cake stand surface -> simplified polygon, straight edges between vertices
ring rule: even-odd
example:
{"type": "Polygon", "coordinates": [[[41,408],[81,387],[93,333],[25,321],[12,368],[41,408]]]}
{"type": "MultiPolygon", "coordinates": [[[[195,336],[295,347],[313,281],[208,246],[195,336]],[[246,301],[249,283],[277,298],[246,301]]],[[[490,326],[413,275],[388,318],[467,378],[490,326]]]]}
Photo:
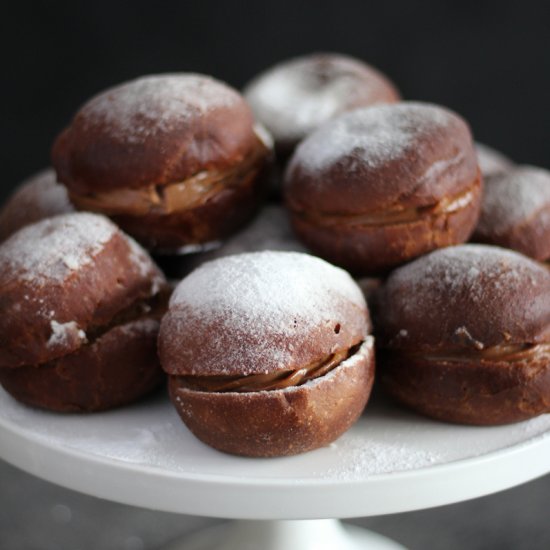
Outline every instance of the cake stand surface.
{"type": "Polygon", "coordinates": [[[346,531],[335,521],[281,521],[355,517],[402,512],[456,502],[502,490],[550,472],[550,414],[526,422],[502,427],[478,427],[458,426],[432,421],[402,410],[376,396],[358,423],[332,445],[300,456],[272,459],[248,459],[222,454],[202,444],[189,433],[162,392],[139,404],[114,411],[90,415],[58,415],[21,406],[0,388],[0,457],[28,472],[68,488],[117,502],[170,512],[245,520],[272,520],[237,522],[222,534],[216,532],[200,535],[182,547],[197,550],[216,548],[227,550],[298,548],[302,550],[333,548],[400,548],[396,544],[372,534],[346,531]],[[224,540],[213,546],[212,540],[224,540]],[[248,541],[263,540],[260,545],[248,541]]]}

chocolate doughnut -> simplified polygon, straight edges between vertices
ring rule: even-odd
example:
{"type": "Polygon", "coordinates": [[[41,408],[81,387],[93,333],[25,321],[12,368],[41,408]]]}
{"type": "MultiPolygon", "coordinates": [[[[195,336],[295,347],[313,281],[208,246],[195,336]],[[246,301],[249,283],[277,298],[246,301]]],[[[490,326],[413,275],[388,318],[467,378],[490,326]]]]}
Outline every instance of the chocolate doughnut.
{"type": "Polygon", "coordinates": [[[510,170],[515,165],[512,161],[500,152],[488,146],[476,141],[475,145],[479,166],[484,179],[490,176],[510,170]]]}
{"type": "Polygon", "coordinates": [[[377,70],[359,60],[343,55],[331,53],[317,53],[285,61],[268,69],[256,77],[245,87],[244,94],[258,119],[274,137],[277,153],[284,158],[288,157],[298,143],[324,122],[344,112],[361,107],[382,103],[392,103],[400,100],[399,94],[389,79],[377,70]]]}
{"type": "Polygon", "coordinates": [[[544,266],[516,252],[485,245],[463,245],[436,251],[394,271],[387,281],[378,299],[377,338],[379,345],[379,373],[382,384],[391,395],[404,404],[425,415],[449,422],[483,425],[502,424],[524,420],[550,411],[550,273],[544,266]]]}
{"type": "Polygon", "coordinates": [[[111,408],[133,401],[159,385],[163,378],[156,354],[156,341],[160,318],[166,307],[166,285],[164,277],[145,252],[106,218],[95,214],[73,213],[46,219],[21,229],[0,246],[0,382],[6,390],[19,400],[29,405],[57,411],[93,411],[111,408]]]}
{"type": "Polygon", "coordinates": [[[263,177],[270,155],[269,146],[257,130],[250,109],[238,92],[224,84],[206,76],[184,73],[143,77],[110,89],[93,98],[78,111],[70,124],[58,137],[53,146],[52,159],[59,180],[67,186],[71,200],[80,209],[104,213],[117,222],[122,228],[152,249],[172,251],[225,237],[253,216],[263,192],[263,177]]]}
{"type": "Polygon", "coordinates": [[[385,271],[434,249],[462,242],[468,239],[478,219],[481,199],[482,182],[469,128],[463,119],[449,110],[434,105],[410,102],[377,106],[347,113],[328,123],[305,139],[297,148],[285,174],[284,193],[295,231],[302,241],[315,253],[358,274],[372,274],[385,271]]]}
{"type": "Polygon", "coordinates": [[[219,247],[206,252],[176,257],[158,257],[159,264],[168,277],[179,277],[180,279],[196,268],[208,261],[230,255],[267,250],[306,252],[305,248],[295,236],[291,228],[286,210],[280,205],[269,205],[261,210],[255,219],[248,225],[240,231],[232,236],[219,247]]]}
{"type": "Polygon", "coordinates": [[[49,217],[74,211],[74,208],[69,201],[65,187],[57,183],[55,173],[52,169],[45,169],[32,176],[20,184],[8,199],[0,211],[0,241],[4,240],[24,226],[49,217]]]}
{"type": "Polygon", "coordinates": [[[538,260],[546,260],[550,258],[550,172],[541,168],[522,166],[489,177],[486,181],[480,218],[472,239],[479,242],[497,245],[513,249],[538,260]]]}
{"type": "Polygon", "coordinates": [[[360,290],[347,273],[317,258],[302,253],[269,251],[229,256],[206,263],[183,280],[172,295],[168,312],[162,321],[159,337],[159,354],[163,368],[168,373],[171,399],[185,424],[203,442],[224,452],[247,456],[279,456],[296,454],[326,445],[338,437],[356,421],[368,400],[374,377],[373,341],[367,307],[360,290]]]}

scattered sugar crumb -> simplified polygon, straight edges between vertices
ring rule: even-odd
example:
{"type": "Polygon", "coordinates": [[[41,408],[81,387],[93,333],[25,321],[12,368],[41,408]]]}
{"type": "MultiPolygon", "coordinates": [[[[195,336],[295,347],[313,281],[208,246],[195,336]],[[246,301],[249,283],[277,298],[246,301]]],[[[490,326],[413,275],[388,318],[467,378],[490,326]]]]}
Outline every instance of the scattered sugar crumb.
{"type": "Polygon", "coordinates": [[[366,440],[363,441],[344,436],[330,446],[338,456],[339,467],[332,467],[327,470],[326,476],[340,480],[347,480],[360,479],[375,475],[420,469],[428,467],[444,460],[443,456],[436,452],[422,449],[398,442],[378,442],[366,440]]]}
{"type": "Polygon", "coordinates": [[[59,323],[53,319],[50,323],[50,325],[52,332],[50,337],[47,343],[47,347],[61,346],[67,343],[70,338],[75,336],[81,340],[86,341],[86,334],[83,330],[79,328],[76,322],[72,321],[64,323],[59,323]]]}

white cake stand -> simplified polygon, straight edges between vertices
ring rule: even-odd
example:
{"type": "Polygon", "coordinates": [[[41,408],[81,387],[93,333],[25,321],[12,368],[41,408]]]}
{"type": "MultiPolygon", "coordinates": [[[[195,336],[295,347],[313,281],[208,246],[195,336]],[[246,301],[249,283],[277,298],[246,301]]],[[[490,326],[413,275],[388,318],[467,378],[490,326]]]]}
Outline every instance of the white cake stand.
{"type": "Polygon", "coordinates": [[[210,530],[172,547],[191,550],[327,550],[378,549],[403,548],[390,540],[358,528],[344,527],[335,519],[402,512],[456,502],[503,490],[550,472],[550,414],[512,426],[488,428],[457,426],[435,422],[400,410],[380,399],[374,399],[357,425],[329,447],[295,457],[275,459],[248,459],[224,455],[202,444],[188,432],[162,392],[140,404],[112,412],[90,415],[57,415],[22,407],[0,389],[0,457],[35,475],[68,488],[121,503],[178,513],[242,520],[210,530]]]}

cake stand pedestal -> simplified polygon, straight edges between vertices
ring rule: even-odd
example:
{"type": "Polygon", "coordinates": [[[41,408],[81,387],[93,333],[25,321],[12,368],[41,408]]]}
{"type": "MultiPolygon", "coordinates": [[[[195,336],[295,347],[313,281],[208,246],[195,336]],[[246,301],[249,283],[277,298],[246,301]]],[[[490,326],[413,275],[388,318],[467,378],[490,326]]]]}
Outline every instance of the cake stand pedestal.
{"type": "Polygon", "coordinates": [[[387,538],[359,527],[346,525],[335,519],[326,520],[294,520],[276,521],[254,520],[236,520],[227,526],[223,525],[203,530],[196,535],[168,546],[165,550],[330,550],[405,550],[403,546],[387,538]]]}
{"type": "Polygon", "coordinates": [[[271,459],[249,459],[222,454],[198,442],[183,425],[163,393],[131,407],[92,415],[59,415],[22,407],[0,388],[0,457],[25,471],[68,488],[124,504],[177,513],[241,520],[205,531],[171,546],[170,550],[314,550],[399,549],[399,544],[356,527],[343,526],[333,519],[397,513],[452,503],[496,492],[536,478],[550,471],[550,414],[510,426],[484,428],[443,424],[403,411],[375,396],[359,422],[336,442],[327,447],[295,457],[271,459]]]}

